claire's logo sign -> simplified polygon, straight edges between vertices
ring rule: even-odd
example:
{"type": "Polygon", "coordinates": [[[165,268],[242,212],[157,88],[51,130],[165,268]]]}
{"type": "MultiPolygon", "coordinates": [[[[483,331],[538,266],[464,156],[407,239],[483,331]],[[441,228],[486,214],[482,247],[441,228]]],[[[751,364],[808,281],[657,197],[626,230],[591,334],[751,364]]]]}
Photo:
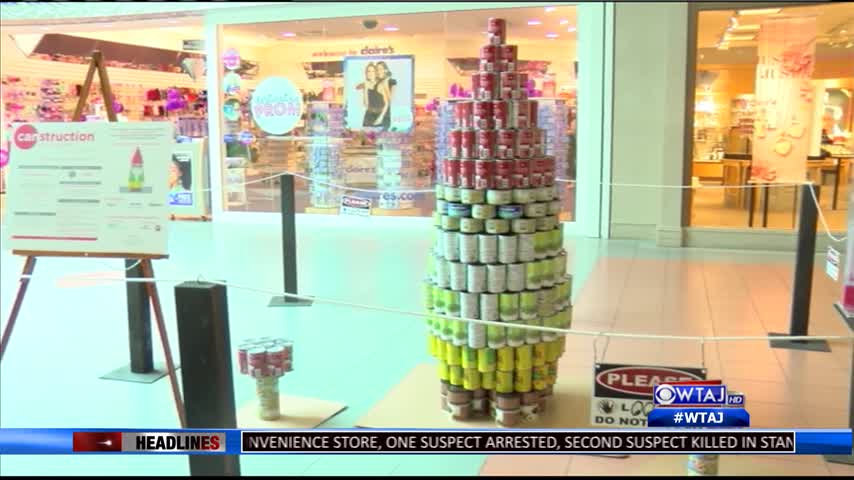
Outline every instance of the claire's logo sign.
{"type": "Polygon", "coordinates": [[[302,95],[292,82],[287,79],[279,77],[271,77],[264,80],[253,93],[250,104],[253,118],[260,128],[269,134],[282,135],[292,130],[301,118],[303,111],[302,95]]]}
{"type": "Polygon", "coordinates": [[[13,134],[13,140],[17,148],[24,150],[30,149],[38,142],[64,143],[85,142],[91,142],[96,139],[93,133],[72,132],[50,133],[39,133],[33,125],[25,124],[16,128],[13,134]]]}

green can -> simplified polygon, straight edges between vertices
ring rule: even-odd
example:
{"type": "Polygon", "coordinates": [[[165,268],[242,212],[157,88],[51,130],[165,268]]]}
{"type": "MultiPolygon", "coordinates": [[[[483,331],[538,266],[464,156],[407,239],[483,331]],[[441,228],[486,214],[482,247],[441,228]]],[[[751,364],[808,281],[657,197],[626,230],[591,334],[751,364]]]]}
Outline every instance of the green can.
{"type": "Polygon", "coordinates": [[[533,368],[533,350],[532,345],[523,345],[515,348],[515,370],[527,370],[533,368]]]}
{"type": "Polygon", "coordinates": [[[449,381],[451,385],[458,386],[463,386],[464,382],[464,372],[461,366],[457,365],[449,365],[449,381]]]}
{"type": "Polygon", "coordinates": [[[503,293],[499,295],[499,310],[500,320],[508,322],[518,320],[519,316],[520,295],[517,293],[503,293]]]}
{"type": "Polygon", "coordinates": [[[553,267],[552,268],[556,283],[563,282],[563,278],[565,277],[566,265],[566,258],[563,256],[556,256],[551,259],[553,267]]]}
{"type": "MultiPolygon", "coordinates": [[[[530,346],[542,342],[542,331],[538,330],[530,329],[525,329],[525,342],[530,346]]],[[[543,326],[543,321],[539,317],[527,321],[527,325],[532,326],[543,326]]]]}
{"type": "Polygon", "coordinates": [[[540,289],[541,283],[541,275],[540,262],[529,262],[525,264],[526,272],[526,289],[531,290],[536,290],[540,289]]]}
{"type": "Polygon", "coordinates": [[[438,356],[436,348],[436,338],[431,334],[427,334],[427,344],[428,352],[432,357],[437,358],[438,358],[438,356]]]}
{"type": "Polygon", "coordinates": [[[532,364],[534,367],[543,366],[546,364],[546,354],[547,344],[542,342],[533,345],[533,359],[532,364]]]}
{"type": "Polygon", "coordinates": [[[433,211],[433,225],[437,227],[441,227],[442,225],[442,214],[437,211],[433,211]]]}
{"type": "Polygon", "coordinates": [[[456,345],[462,346],[468,344],[468,325],[466,322],[454,320],[449,320],[452,324],[452,342],[456,345]]]}
{"type": "Polygon", "coordinates": [[[448,289],[444,290],[445,306],[445,311],[447,315],[452,316],[460,316],[460,308],[461,302],[459,292],[448,289]]]}
{"type": "Polygon", "coordinates": [[[546,363],[555,362],[558,358],[560,354],[559,350],[559,346],[557,341],[546,342],[546,363]]]}
{"type": "Polygon", "coordinates": [[[528,320],[537,317],[538,303],[537,292],[529,291],[525,291],[520,294],[520,318],[523,320],[528,320]]]}
{"type": "Polygon", "coordinates": [[[433,284],[431,294],[433,309],[435,313],[442,314],[446,313],[446,301],[444,291],[444,289],[433,284]]]}
{"type": "Polygon", "coordinates": [[[442,215],[440,224],[442,229],[446,231],[458,231],[460,228],[460,217],[452,217],[448,215],[442,215]]]}
{"type": "Polygon", "coordinates": [[[512,393],[514,390],[514,373],[511,371],[504,371],[498,370],[495,375],[495,391],[498,393],[512,393]]]}
{"type": "Polygon", "coordinates": [[[445,342],[446,352],[446,362],[451,366],[461,366],[462,361],[461,356],[461,347],[457,346],[450,342],[445,342]]]}
{"type": "Polygon", "coordinates": [[[447,352],[445,344],[446,342],[439,337],[435,337],[436,341],[434,348],[435,348],[435,355],[437,359],[441,362],[447,362],[447,352]]]}
{"type": "Polygon", "coordinates": [[[532,369],[525,370],[516,370],[514,373],[515,380],[514,385],[514,391],[521,393],[526,393],[532,391],[532,369]]]}
{"type": "Polygon", "coordinates": [[[475,367],[470,369],[464,369],[464,378],[463,387],[467,390],[472,391],[482,389],[481,374],[475,367]]]}
{"type": "Polygon", "coordinates": [[[449,380],[449,368],[448,364],[442,361],[441,360],[438,364],[438,373],[440,380],[447,381],[449,380]]]}
{"type": "Polygon", "coordinates": [[[553,266],[554,264],[552,259],[545,259],[541,261],[542,277],[541,282],[546,285],[550,286],[554,285],[554,273],[553,266]]]}
{"type": "Polygon", "coordinates": [[[497,350],[497,370],[507,372],[514,370],[515,360],[515,353],[513,347],[504,347],[497,350]]]}
{"type": "Polygon", "coordinates": [[[564,311],[563,324],[563,328],[567,329],[571,329],[572,321],[572,316],[573,308],[570,304],[564,311]]]}
{"type": "MultiPolygon", "coordinates": [[[[516,347],[520,346],[524,344],[526,336],[525,329],[512,326],[508,326],[507,333],[507,341],[508,345],[512,347],[516,347]]],[[[520,321],[518,322],[508,322],[512,325],[520,325],[525,323],[520,321]]]]}
{"type": "Polygon", "coordinates": [[[473,369],[477,368],[478,363],[478,359],[477,350],[466,346],[462,346],[461,349],[462,356],[462,360],[461,364],[464,369],[473,369]]]}
{"type": "Polygon", "coordinates": [[[549,236],[550,232],[545,232],[539,231],[534,234],[534,249],[536,258],[543,258],[547,253],[549,249],[549,236]]]}
{"type": "Polygon", "coordinates": [[[433,286],[431,282],[425,281],[423,284],[423,295],[424,305],[427,310],[431,310],[434,308],[433,295],[433,286]]]}
{"type": "Polygon", "coordinates": [[[477,350],[477,368],[481,373],[494,372],[497,367],[497,353],[495,349],[489,348],[482,348],[477,350]]]}
{"type": "Polygon", "coordinates": [[[444,185],[440,184],[437,184],[435,188],[435,192],[436,198],[437,200],[441,199],[445,199],[444,192],[444,185]]]}
{"type": "Polygon", "coordinates": [[[545,365],[540,365],[542,366],[537,366],[532,369],[532,385],[534,390],[542,390],[547,387],[548,369],[545,365]]]}
{"type": "Polygon", "coordinates": [[[558,366],[557,362],[553,362],[548,365],[548,384],[553,385],[556,383],[558,371],[558,366]]]}
{"type": "Polygon", "coordinates": [[[490,348],[500,348],[506,346],[507,341],[507,337],[506,328],[502,326],[498,326],[489,324],[491,325],[487,325],[487,343],[490,348]]]}
{"type": "Polygon", "coordinates": [[[496,371],[490,371],[488,372],[481,372],[481,387],[486,390],[495,390],[496,386],[496,371]]]}

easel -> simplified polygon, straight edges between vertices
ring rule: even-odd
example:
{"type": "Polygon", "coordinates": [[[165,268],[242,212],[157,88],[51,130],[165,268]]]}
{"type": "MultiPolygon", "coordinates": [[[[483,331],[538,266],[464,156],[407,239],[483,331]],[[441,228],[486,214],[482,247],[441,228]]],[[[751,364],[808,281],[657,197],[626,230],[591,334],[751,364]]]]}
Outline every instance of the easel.
{"type": "MultiPolygon", "coordinates": [[[[168,255],[144,255],[128,253],[93,253],[13,250],[12,254],[26,257],[19,286],[9,318],[0,342],[0,360],[2,360],[32,274],[38,257],[75,257],[98,258],[125,258],[128,272],[137,268],[141,271],[141,278],[151,280],[144,283],[144,287],[129,283],[128,290],[130,295],[132,287],[139,288],[141,301],[136,306],[148,308],[144,303],[149,301],[153,307],[162,345],[166,359],[166,366],[181,427],[187,427],[183,402],[178,386],[176,374],[156,284],[153,282],[154,278],[152,260],[168,258],[168,255]],[[138,267],[130,268],[138,262],[138,267]]],[[[112,93],[101,51],[93,51],[88,71],[72,119],[73,123],[80,120],[87,101],[96,69],[99,76],[101,93],[106,106],[109,122],[116,122],[117,118],[112,105],[112,93]]]]}

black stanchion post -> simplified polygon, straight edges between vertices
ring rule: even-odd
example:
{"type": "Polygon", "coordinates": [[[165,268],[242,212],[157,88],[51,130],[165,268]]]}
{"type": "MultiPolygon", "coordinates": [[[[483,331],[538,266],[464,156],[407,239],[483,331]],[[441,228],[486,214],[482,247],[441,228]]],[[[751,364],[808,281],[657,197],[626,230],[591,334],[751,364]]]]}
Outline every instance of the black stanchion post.
{"type": "MultiPolygon", "coordinates": [[[[284,292],[293,295],[298,294],[297,281],[297,265],[295,212],[296,214],[294,176],[290,174],[285,174],[279,177],[280,183],[280,196],[282,227],[282,251],[283,273],[284,292]]],[[[276,296],[271,299],[269,307],[294,306],[308,306],[313,303],[309,300],[305,300],[283,296],[276,296]]]]}
{"type": "MultiPolygon", "coordinates": [[[[815,257],[816,235],[820,186],[807,183],[801,186],[801,197],[798,227],[796,259],[794,274],[790,322],[790,331],[786,333],[769,333],[769,337],[788,336],[808,336],[808,331],[812,285],[815,257]],[[815,188],[815,198],[813,194],[811,188],[815,188]]],[[[829,344],[824,340],[777,340],[771,339],[770,344],[772,348],[779,348],[825,352],[830,352],[829,344]]]]}
{"type": "MultiPolygon", "coordinates": [[[[182,382],[187,428],[208,429],[237,429],[233,383],[227,298],[225,285],[196,282],[185,282],[175,287],[175,297],[181,362],[183,367],[182,382]]],[[[189,455],[190,476],[240,476],[240,465],[238,455],[189,455]]]]}
{"type": "MultiPolygon", "coordinates": [[[[167,375],[167,370],[164,365],[154,366],[152,348],[151,312],[149,297],[144,283],[129,281],[126,285],[128,320],[128,331],[130,358],[130,364],[114,370],[104,375],[101,379],[125,381],[140,383],[152,383],[167,375]]],[[[126,271],[126,278],[132,280],[144,277],[141,260],[129,259],[125,261],[126,271]]]]}

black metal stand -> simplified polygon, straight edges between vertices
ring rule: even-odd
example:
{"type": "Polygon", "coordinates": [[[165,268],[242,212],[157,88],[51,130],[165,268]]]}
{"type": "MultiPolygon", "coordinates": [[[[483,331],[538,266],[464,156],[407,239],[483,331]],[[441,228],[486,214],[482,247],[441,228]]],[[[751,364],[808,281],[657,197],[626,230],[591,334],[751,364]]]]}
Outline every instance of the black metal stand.
{"type": "MultiPolygon", "coordinates": [[[[294,175],[286,174],[279,177],[280,181],[280,193],[282,228],[282,252],[283,270],[284,292],[293,295],[298,294],[297,279],[296,231],[295,220],[295,196],[294,175]]],[[[310,306],[312,301],[282,296],[275,296],[270,300],[269,307],[297,306],[310,306]]]]}
{"type": "MultiPolygon", "coordinates": [[[[183,366],[182,384],[188,428],[207,429],[237,429],[233,383],[227,298],[225,285],[194,282],[186,282],[175,287],[175,296],[181,361],[183,366]]],[[[189,455],[190,476],[240,476],[240,464],[238,455],[189,455]]]]}
{"type": "MultiPolygon", "coordinates": [[[[130,364],[118,368],[100,377],[101,379],[150,384],[166,376],[168,372],[165,364],[159,363],[155,365],[153,361],[152,346],[151,313],[149,299],[144,283],[138,282],[126,282],[128,321],[128,330],[130,357],[130,364]]],[[[126,260],[125,265],[127,269],[126,278],[135,279],[144,277],[141,261],[135,260],[126,260]]]]}
{"type": "MultiPolygon", "coordinates": [[[[854,428],[854,354],[853,352],[850,367],[851,377],[849,385],[849,428],[854,428]]],[[[854,312],[849,312],[838,302],[833,305],[837,311],[846,323],[850,331],[854,331],[854,312]]],[[[854,465],[854,455],[824,455],[824,459],[828,462],[841,464],[854,465]]]]}
{"type": "MultiPolygon", "coordinates": [[[[815,256],[817,219],[818,215],[817,206],[810,190],[812,184],[803,184],[801,188],[801,201],[797,242],[796,262],[794,274],[792,300],[789,333],[769,333],[769,337],[784,336],[808,336],[811,294],[815,256]]],[[[770,340],[770,347],[821,352],[830,352],[829,344],[824,340],[770,340]]],[[[820,188],[817,184],[815,190],[817,199],[820,188]]]]}

